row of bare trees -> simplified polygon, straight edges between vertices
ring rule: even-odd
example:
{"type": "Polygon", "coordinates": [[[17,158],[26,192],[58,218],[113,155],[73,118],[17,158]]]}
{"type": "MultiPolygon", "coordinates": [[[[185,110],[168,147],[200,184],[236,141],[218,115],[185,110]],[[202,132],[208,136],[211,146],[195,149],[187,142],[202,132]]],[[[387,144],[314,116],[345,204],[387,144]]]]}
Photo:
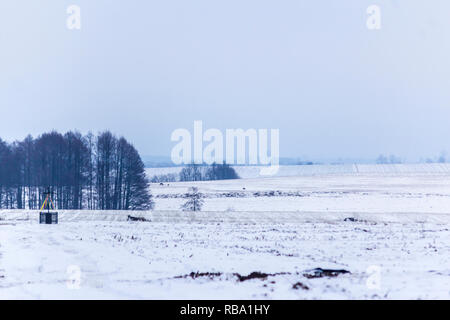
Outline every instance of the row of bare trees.
{"type": "Polygon", "coordinates": [[[22,141],[9,144],[0,139],[0,208],[38,209],[44,198],[44,193],[49,187],[52,192],[54,204],[60,209],[122,210],[144,210],[153,208],[152,197],[150,193],[143,163],[136,149],[124,137],[118,138],[108,131],[100,133],[96,136],[90,133],[84,136],[77,132],[68,132],[63,135],[54,131],[43,134],[35,139],[29,136],[22,141]]]}
{"type": "Polygon", "coordinates": [[[182,169],[179,175],[179,181],[197,181],[218,180],[235,179],[239,179],[239,177],[235,170],[229,165],[224,162],[223,164],[218,164],[214,163],[211,165],[201,165],[193,163],[188,165],[182,169]]]}

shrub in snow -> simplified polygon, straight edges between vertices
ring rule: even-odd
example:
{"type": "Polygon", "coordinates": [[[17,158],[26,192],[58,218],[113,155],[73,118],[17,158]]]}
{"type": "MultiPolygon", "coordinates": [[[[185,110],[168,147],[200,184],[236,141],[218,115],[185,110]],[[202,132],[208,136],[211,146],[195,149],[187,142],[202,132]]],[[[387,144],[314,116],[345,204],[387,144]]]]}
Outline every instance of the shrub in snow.
{"type": "Polygon", "coordinates": [[[191,187],[185,195],[185,198],[187,198],[187,201],[180,208],[184,211],[200,211],[203,204],[204,203],[203,198],[203,194],[199,192],[197,187],[191,187]]]}

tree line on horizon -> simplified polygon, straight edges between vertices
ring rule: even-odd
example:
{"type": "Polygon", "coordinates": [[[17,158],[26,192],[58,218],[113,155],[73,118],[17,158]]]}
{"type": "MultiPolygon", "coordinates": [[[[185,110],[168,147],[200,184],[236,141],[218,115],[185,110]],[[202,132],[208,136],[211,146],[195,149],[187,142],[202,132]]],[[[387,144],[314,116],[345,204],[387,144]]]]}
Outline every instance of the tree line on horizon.
{"type": "Polygon", "coordinates": [[[197,181],[220,180],[235,179],[239,179],[239,177],[235,170],[231,166],[224,162],[221,164],[214,163],[210,165],[203,165],[192,163],[183,168],[179,174],[179,181],[197,181]]]}
{"type": "Polygon", "coordinates": [[[54,206],[59,209],[120,210],[145,210],[152,209],[154,204],[145,172],[144,164],[137,150],[123,137],[118,138],[109,131],[102,132],[96,136],[91,133],[83,136],[82,133],[70,131],[64,134],[53,131],[34,138],[29,135],[22,141],[8,143],[0,139],[0,208],[11,209],[39,209],[45,198],[45,192],[50,189],[54,206]]]}
{"type": "Polygon", "coordinates": [[[218,180],[237,179],[241,179],[233,167],[229,165],[225,162],[221,164],[214,163],[212,164],[199,164],[193,163],[189,164],[182,168],[179,173],[170,173],[159,175],[155,175],[149,180],[153,183],[175,182],[180,181],[184,182],[189,181],[205,181],[218,180]]]}

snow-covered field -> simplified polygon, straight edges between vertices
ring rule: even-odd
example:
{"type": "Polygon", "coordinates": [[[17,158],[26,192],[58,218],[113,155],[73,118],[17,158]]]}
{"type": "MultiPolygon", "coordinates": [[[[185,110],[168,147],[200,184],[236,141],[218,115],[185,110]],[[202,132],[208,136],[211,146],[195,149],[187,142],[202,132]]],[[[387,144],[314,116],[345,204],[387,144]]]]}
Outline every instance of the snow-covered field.
{"type": "Polygon", "coordinates": [[[228,181],[185,183],[151,184],[156,206],[153,212],[105,212],[71,211],[60,212],[60,223],[56,225],[38,225],[37,212],[6,210],[0,211],[0,298],[41,299],[51,298],[62,299],[138,299],[142,298],[197,299],[450,299],[450,175],[444,172],[361,173],[332,173],[266,178],[252,178],[228,181]],[[206,197],[203,212],[189,213],[180,211],[179,207],[183,202],[182,193],[195,184],[206,197]],[[313,268],[346,270],[350,273],[336,274],[324,273],[322,277],[314,276],[313,268]],[[147,222],[127,222],[127,215],[143,217],[147,222]]]}
{"type": "MultiPolygon", "coordinates": [[[[297,176],[324,175],[335,174],[400,174],[404,175],[413,174],[450,174],[450,163],[419,163],[415,164],[350,164],[328,165],[317,164],[313,165],[281,165],[275,175],[276,177],[297,176]]],[[[241,178],[258,178],[262,177],[260,174],[261,166],[232,166],[241,178]]],[[[173,174],[177,174],[181,171],[182,167],[159,167],[157,168],[146,168],[147,174],[150,178],[156,175],[173,174]]]]}

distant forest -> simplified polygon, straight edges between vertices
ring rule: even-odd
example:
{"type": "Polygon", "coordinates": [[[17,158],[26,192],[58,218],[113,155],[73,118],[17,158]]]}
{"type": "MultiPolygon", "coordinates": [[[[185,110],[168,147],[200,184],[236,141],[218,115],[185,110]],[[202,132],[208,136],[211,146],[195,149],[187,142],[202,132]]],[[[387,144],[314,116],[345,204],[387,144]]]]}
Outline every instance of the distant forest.
{"type": "Polygon", "coordinates": [[[53,202],[58,209],[122,210],[143,210],[152,209],[154,204],[148,186],[144,165],[136,149],[123,137],[118,138],[108,131],[103,132],[95,136],[90,133],[84,136],[77,132],[68,132],[63,135],[54,131],[49,133],[45,133],[34,139],[30,136],[19,142],[7,143],[0,139],[0,208],[13,209],[39,209],[45,197],[45,193],[49,187],[52,194],[53,202]]]}

